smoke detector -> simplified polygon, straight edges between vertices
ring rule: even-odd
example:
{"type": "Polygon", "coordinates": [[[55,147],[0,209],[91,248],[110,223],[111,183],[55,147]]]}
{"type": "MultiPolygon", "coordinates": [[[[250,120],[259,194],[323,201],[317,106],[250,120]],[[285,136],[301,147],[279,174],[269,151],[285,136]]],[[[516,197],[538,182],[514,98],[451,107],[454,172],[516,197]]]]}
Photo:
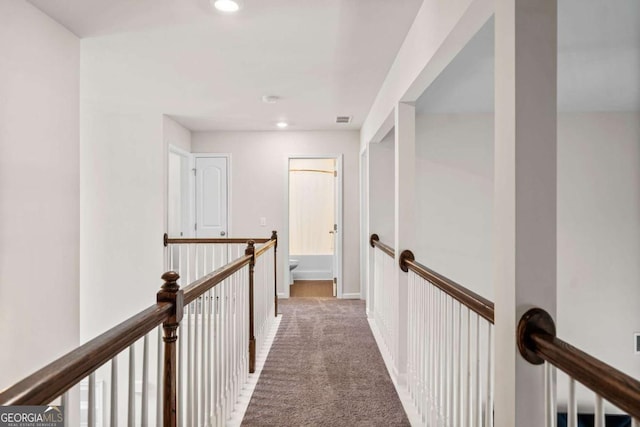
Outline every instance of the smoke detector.
{"type": "Polygon", "coordinates": [[[349,124],[351,121],[352,117],[350,116],[337,116],[336,119],[336,123],[341,124],[349,124]]]}
{"type": "Polygon", "coordinates": [[[265,95],[262,97],[262,101],[265,103],[269,104],[273,104],[277,103],[280,99],[280,97],[279,96],[271,95],[265,95]]]}

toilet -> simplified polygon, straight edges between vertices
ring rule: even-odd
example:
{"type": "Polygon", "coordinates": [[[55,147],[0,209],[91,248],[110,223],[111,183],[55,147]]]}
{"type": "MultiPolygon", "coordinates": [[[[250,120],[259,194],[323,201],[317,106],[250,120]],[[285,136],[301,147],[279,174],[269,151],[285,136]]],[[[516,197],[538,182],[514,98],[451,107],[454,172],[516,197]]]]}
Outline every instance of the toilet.
{"type": "Polygon", "coordinates": [[[289,260],[290,276],[290,284],[293,284],[294,282],[294,277],[292,272],[294,269],[298,267],[299,262],[300,261],[295,259],[291,259],[289,260]]]}

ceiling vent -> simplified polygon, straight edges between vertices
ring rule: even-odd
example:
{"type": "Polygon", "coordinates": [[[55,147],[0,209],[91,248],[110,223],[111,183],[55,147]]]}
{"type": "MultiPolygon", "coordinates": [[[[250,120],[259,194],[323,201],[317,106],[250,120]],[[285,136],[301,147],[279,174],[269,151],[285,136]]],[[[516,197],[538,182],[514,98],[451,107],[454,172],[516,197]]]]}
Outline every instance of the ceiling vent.
{"type": "Polygon", "coordinates": [[[351,116],[337,116],[336,119],[336,123],[341,124],[349,124],[351,121],[351,116]]]}

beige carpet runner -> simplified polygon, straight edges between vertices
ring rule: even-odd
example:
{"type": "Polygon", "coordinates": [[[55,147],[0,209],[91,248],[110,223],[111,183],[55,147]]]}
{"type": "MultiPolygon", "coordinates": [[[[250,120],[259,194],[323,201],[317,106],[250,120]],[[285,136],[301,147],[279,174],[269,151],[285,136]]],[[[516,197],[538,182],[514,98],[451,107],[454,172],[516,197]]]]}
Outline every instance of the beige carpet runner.
{"type": "Polygon", "coordinates": [[[406,426],[410,425],[367,323],[364,301],[339,300],[332,298],[292,298],[280,302],[279,306],[283,319],[244,418],[242,426],[406,426]]]}

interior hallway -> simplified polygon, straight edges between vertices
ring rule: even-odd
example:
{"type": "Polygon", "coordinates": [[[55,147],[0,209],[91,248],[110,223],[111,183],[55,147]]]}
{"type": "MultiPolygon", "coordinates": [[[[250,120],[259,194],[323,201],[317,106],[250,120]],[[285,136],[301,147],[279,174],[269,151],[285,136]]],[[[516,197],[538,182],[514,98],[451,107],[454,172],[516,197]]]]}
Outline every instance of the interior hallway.
{"type": "Polygon", "coordinates": [[[283,319],[242,423],[246,426],[406,426],[410,425],[369,327],[366,317],[364,301],[329,298],[291,298],[278,303],[283,319]]]}

